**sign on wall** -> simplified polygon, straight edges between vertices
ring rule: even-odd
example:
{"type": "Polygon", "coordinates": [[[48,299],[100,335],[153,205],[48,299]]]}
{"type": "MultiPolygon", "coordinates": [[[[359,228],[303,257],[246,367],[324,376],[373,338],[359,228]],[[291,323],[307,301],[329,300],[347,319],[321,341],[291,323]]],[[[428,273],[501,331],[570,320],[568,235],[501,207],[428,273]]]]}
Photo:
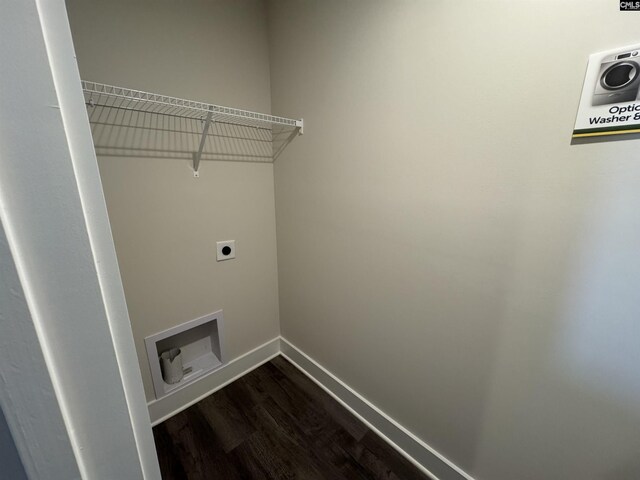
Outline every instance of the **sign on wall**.
{"type": "Polygon", "coordinates": [[[573,133],[573,138],[632,133],[640,133],[640,45],[636,45],[605,52],[596,53],[590,56],[575,126],[573,133]]]}

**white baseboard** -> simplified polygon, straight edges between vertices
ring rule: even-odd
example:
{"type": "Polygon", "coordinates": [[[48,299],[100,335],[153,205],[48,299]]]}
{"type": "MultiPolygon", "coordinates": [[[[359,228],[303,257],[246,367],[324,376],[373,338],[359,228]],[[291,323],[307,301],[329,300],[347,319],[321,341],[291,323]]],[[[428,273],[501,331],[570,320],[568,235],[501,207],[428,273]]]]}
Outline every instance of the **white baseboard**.
{"type": "Polygon", "coordinates": [[[294,365],[416,466],[436,480],[474,480],[473,478],[416,436],[298,348],[282,337],[277,337],[233,360],[217,370],[181,390],[160,399],[148,403],[150,417],[153,427],[189,407],[280,354],[294,365]]]}
{"type": "Polygon", "coordinates": [[[231,361],[195,382],[162,398],[150,401],[148,407],[152,426],[156,425],[189,407],[218,390],[275,357],[280,353],[280,337],[277,337],[231,361]]]}
{"type": "Polygon", "coordinates": [[[394,420],[318,363],[288,341],[281,337],[280,347],[282,356],[286,358],[358,418],[379,435],[416,466],[436,480],[473,480],[473,478],[394,420]]]}

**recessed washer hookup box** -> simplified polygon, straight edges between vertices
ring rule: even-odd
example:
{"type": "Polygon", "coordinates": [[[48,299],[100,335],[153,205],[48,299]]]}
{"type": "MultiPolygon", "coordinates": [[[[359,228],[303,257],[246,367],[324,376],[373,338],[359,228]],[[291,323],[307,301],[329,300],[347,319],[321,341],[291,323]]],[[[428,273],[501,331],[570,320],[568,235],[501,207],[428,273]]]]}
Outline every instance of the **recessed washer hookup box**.
{"type": "Polygon", "coordinates": [[[632,46],[622,47],[614,50],[592,54],[589,60],[573,134],[574,138],[633,133],[640,133],[640,102],[638,98],[640,91],[640,44],[632,46]]]}
{"type": "Polygon", "coordinates": [[[224,365],[227,360],[224,351],[223,328],[223,314],[222,309],[212,313],[175,326],[161,332],[156,333],[145,338],[145,343],[156,399],[164,397],[206,376],[224,365]],[[183,374],[175,383],[168,383],[163,375],[161,366],[163,353],[171,352],[176,350],[180,352],[182,362],[183,374]]]}

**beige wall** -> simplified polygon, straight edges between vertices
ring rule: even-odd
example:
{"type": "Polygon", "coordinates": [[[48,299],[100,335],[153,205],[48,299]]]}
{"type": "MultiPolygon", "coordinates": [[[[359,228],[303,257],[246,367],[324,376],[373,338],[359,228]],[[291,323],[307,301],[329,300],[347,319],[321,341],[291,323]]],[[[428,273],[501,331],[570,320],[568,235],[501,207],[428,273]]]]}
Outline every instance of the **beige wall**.
{"type": "Polygon", "coordinates": [[[570,138],[589,53],[639,42],[640,16],[619,12],[616,1],[309,1],[279,0],[268,3],[273,113],[305,117],[305,135],[291,144],[275,164],[281,327],[282,334],[478,480],[640,479],[640,326],[640,187],[638,140],[571,145],[570,138]]]}
{"type": "MultiPolygon", "coordinates": [[[[99,164],[147,398],[154,398],[144,342],[146,336],[219,309],[224,309],[226,350],[229,361],[278,335],[278,312],[273,171],[272,164],[202,162],[200,179],[193,179],[189,162],[185,160],[101,157],[99,164]],[[236,239],[237,259],[217,264],[215,257],[215,241],[236,239]]],[[[264,4],[259,0],[198,1],[188,2],[113,1],[109,2],[74,0],[67,3],[81,75],[85,79],[264,112],[270,111],[269,62],[264,4]]]]}

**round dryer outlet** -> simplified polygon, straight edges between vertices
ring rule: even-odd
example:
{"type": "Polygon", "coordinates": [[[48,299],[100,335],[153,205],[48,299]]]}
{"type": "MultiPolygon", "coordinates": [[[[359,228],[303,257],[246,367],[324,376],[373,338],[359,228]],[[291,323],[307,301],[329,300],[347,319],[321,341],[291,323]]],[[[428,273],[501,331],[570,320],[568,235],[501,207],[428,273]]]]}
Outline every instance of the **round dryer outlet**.
{"type": "Polygon", "coordinates": [[[231,240],[227,241],[221,241],[216,243],[217,247],[217,261],[222,261],[232,259],[234,259],[236,255],[235,240],[231,240]]]}

